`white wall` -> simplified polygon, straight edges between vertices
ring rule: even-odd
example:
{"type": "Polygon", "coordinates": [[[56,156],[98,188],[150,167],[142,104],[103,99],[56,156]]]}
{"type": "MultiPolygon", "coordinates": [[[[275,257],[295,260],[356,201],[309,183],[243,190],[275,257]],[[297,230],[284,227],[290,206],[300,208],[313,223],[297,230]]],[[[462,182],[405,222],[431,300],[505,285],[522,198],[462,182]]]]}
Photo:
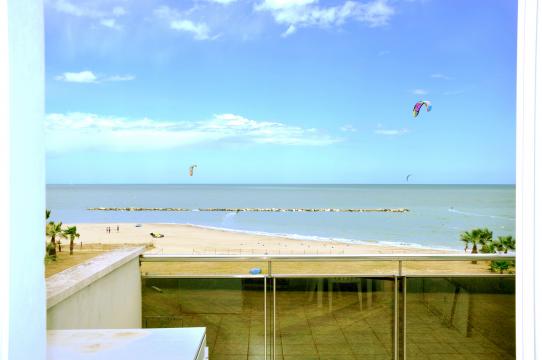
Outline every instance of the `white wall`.
{"type": "Polygon", "coordinates": [[[142,314],[141,283],[141,277],[139,267],[139,257],[135,258],[88,285],[57,304],[49,308],[47,312],[47,329],[88,329],[141,328],[142,314]]]}
{"type": "Polygon", "coordinates": [[[0,287],[3,300],[0,306],[1,337],[0,354],[1,359],[44,359],[46,346],[45,331],[45,284],[43,276],[44,267],[43,263],[44,249],[43,239],[45,199],[44,176],[43,118],[44,112],[44,53],[43,6],[41,0],[0,0],[0,200],[0,225],[3,234],[0,247],[0,287]]]}
{"type": "Polygon", "coordinates": [[[542,116],[542,45],[542,0],[519,0],[518,5],[517,105],[516,158],[516,195],[516,235],[518,242],[517,252],[516,311],[517,359],[542,359],[542,312],[539,305],[542,300],[542,267],[540,262],[542,258],[542,194],[542,116]]]}

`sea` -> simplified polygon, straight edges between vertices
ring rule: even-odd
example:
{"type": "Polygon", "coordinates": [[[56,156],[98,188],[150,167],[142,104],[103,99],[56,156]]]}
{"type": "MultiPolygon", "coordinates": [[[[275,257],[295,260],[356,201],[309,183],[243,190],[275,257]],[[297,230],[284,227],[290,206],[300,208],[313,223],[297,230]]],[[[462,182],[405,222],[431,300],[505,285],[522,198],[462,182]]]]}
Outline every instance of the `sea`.
{"type": "Polygon", "coordinates": [[[336,240],[350,243],[396,245],[443,249],[463,249],[463,244],[459,239],[460,233],[478,227],[486,227],[493,231],[494,236],[509,235],[515,236],[515,185],[412,185],[401,185],[46,185],[46,207],[52,210],[52,220],[70,224],[77,223],[155,223],[186,224],[266,235],[283,236],[307,240],[320,241],[336,240]],[[411,211],[402,213],[374,212],[351,213],[345,212],[202,212],[199,208],[406,208],[411,211]],[[87,209],[97,207],[187,208],[195,210],[186,212],[168,211],[91,211],[87,209]]]}

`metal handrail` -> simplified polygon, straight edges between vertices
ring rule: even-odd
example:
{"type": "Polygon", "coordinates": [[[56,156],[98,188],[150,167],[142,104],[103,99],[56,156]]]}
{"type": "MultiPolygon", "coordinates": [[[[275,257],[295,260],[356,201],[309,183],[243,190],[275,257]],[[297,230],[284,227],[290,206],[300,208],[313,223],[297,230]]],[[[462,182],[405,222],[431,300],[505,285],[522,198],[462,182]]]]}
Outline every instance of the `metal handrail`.
{"type": "Polygon", "coordinates": [[[421,253],[417,254],[391,254],[335,255],[248,255],[244,256],[240,255],[198,255],[176,254],[144,254],[140,255],[140,262],[196,262],[211,261],[219,262],[223,261],[227,262],[236,261],[326,261],[480,261],[505,260],[512,261],[516,258],[515,254],[426,254],[421,253]]]}

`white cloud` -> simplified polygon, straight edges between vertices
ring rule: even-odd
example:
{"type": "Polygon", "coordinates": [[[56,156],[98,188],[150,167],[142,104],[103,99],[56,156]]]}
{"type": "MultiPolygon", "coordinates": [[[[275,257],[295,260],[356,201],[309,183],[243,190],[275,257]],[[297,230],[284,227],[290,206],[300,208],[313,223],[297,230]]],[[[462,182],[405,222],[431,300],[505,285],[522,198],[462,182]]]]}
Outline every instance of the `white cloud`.
{"type": "Polygon", "coordinates": [[[93,3],[94,2],[86,2],[80,1],[74,2],[67,0],[54,0],[46,3],[49,4],[57,11],[70,15],[78,17],[96,18],[117,17],[122,16],[126,14],[126,10],[120,6],[116,6],[109,10],[97,9],[93,3]],[[85,5],[90,3],[90,6],[85,5]]]}
{"type": "Polygon", "coordinates": [[[388,55],[392,52],[388,50],[381,50],[383,51],[380,51],[376,54],[379,56],[383,56],[388,55]]]}
{"type": "Polygon", "coordinates": [[[80,1],[74,3],[68,0],[54,0],[46,3],[53,7],[56,11],[78,17],[99,20],[99,24],[107,28],[119,30],[121,27],[114,18],[122,16],[126,14],[126,10],[120,6],[116,6],[109,10],[97,9],[93,3],[80,1]],[[87,6],[88,3],[91,6],[87,6]]]}
{"type": "Polygon", "coordinates": [[[235,114],[223,114],[215,115],[209,120],[193,122],[182,122],[160,121],[146,118],[135,120],[119,117],[103,116],[95,114],[81,113],[53,113],[46,116],[46,138],[47,150],[51,152],[62,152],[78,150],[95,150],[128,151],[159,150],[199,144],[223,141],[252,144],[266,144],[300,146],[324,146],[339,142],[341,140],[322,133],[316,129],[292,126],[277,122],[251,120],[235,114]]]}
{"type": "Polygon", "coordinates": [[[84,70],[86,71],[76,72],[65,72],[61,75],[55,77],[56,80],[68,82],[85,83],[92,83],[96,82],[97,78],[93,72],[92,71],[84,70]]]}
{"type": "Polygon", "coordinates": [[[375,134],[387,136],[398,136],[403,135],[409,132],[409,130],[404,128],[402,129],[389,129],[379,128],[374,131],[375,134]]]}
{"type": "Polygon", "coordinates": [[[121,29],[120,25],[117,24],[116,19],[110,18],[108,19],[104,19],[100,20],[100,24],[103,26],[114,29],[119,30],[121,29]]]}
{"type": "Polygon", "coordinates": [[[310,5],[310,4],[314,4],[318,2],[318,0],[262,0],[264,1],[257,6],[261,10],[280,10],[284,9],[310,5]]]}
{"type": "Polygon", "coordinates": [[[76,5],[71,2],[67,0],[56,0],[51,3],[54,9],[60,12],[74,16],[80,17],[84,17],[97,18],[105,16],[106,15],[102,12],[91,8],[85,7],[79,4],[76,5]]]}
{"type": "Polygon", "coordinates": [[[357,132],[357,129],[351,125],[349,124],[347,124],[340,127],[340,130],[344,132],[357,132]]]}
{"type": "Polygon", "coordinates": [[[282,37],[286,37],[291,35],[296,32],[297,29],[296,28],[294,25],[290,25],[287,29],[286,31],[281,34],[282,37]]]}
{"type": "Polygon", "coordinates": [[[367,23],[370,27],[375,27],[387,25],[388,21],[395,12],[393,8],[388,4],[386,0],[377,0],[365,4],[359,5],[358,14],[358,20],[367,23]]]}
{"type": "Polygon", "coordinates": [[[415,89],[411,92],[415,95],[427,95],[428,93],[428,91],[424,89],[415,89]]]}
{"type": "Polygon", "coordinates": [[[436,74],[432,74],[431,77],[436,79],[451,80],[452,78],[444,74],[438,73],[434,73],[436,74]]]}
{"type": "Polygon", "coordinates": [[[134,80],[136,76],[130,75],[121,75],[103,76],[99,76],[95,75],[91,70],[85,70],[80,72],[65,72],[62,74],[55,77],[55,80],[67,82],[80,83],[97,83],[104,82],[127,81],[134,80]]]}
{"type": "Polygon", "coordinates": [[[278,24],[289,26],[282,36],[287,36],[292,34],[298,29],[302,27],[324,27],[340,26],[348,20],[352,20],[360,22],[372,27],[385,26],[395,11],[388,3],[387,0],[375,0],[365,3],[349,0],[345,1],[342,5],[324,7],[319,5],[318,0],[264,0],[255,6],[255,11],[269,11],[278,24]]]}
{"type": "Polygon", "coordinates": [[[195,23],[189,20],[174,20],[170,22],[170,28],[175,30],[188,32],[193,34],[195,40],[207,40],[211,38],[209,32],[208,26],[204,23],[195,23]]]}
{"type": "Polygon", "coordinates": [[[211,35],[210,29],[206,23],[193,21],[187,18],[188,14],[183,14],[178,11],[167,6],[161,6],[153,11],[156,17],[166,20],[171,29],[178,31],[186,32],[192,34],[195,40],[213,40],[219,37],[221,35],[211,35]]]}

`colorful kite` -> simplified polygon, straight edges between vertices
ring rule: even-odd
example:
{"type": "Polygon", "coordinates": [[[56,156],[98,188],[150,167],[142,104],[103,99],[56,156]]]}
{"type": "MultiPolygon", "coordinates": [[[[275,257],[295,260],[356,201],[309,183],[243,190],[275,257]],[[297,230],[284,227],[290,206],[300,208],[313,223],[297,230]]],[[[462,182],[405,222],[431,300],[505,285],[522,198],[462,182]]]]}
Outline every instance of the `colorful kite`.
{"type": "Polygon", "coordinates": [[[430,110],[431,112],[432,106],[430,101],[419,101],[414,105],[413,112],[413,116],[416,117],[417,117],[423,105],[425,105],[428,113],[430,110]]]}

